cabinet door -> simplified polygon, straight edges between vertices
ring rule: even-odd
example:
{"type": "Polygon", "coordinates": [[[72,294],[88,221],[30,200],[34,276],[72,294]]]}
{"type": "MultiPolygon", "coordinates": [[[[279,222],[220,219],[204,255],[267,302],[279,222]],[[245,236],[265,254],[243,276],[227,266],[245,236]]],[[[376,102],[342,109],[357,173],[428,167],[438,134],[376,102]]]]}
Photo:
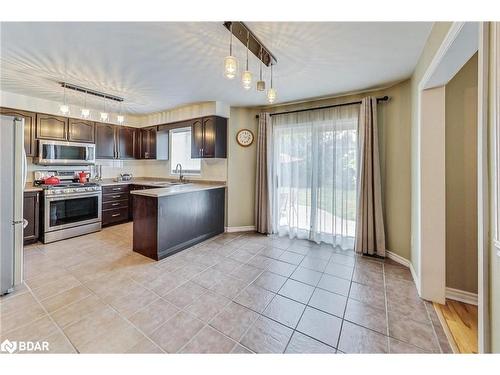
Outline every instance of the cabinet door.
{"type": "Polygon", "coordinates": [[[202,158],[215,158],[216,136],[216,125],[215,118],[211,117],[203,118],[203,139],[202,158]]]}
{"type": "Polygon", "coordinates": [[[96,123],[95,128],[96,159],[112,159],[116,157],[115,138],[115,126],[108,124],[96,123]]]}
{"type": "Polygon", "coordinates": [[[23,236],[24,244],[32,243],[38,241],[39,233],[39,192],[24,192],[23,213],[23,218],[29,221],[25,229],[24,227],[23,236]]]}
{"type": "Polygon", "coordinates": [[[191,158],[202,158],[203,140],[203,122],[201,118],[200,119],[196,119],[192,121],[191,128],[191,158]]]}
{"type": "Polygon", "coordinates": [[[21,111],[5,108],[0,108],[0,113],[4,115],[20,117],[24,118],[24,144],[26,156],[31,157],[35,157],[37,152],[37,147],[35,136],[36,114],[31,112],[21,111]]]}
{"type": "Polygon", "coordinates": [[[135,155],[135,145],[136,129],[129,127],[118,126],[116,131],[117,131],[117,155],[119,159],[134,159],[135,155]]]}
{"type": "Polygon", "coordinates": [[[68,119],[64,117],[51,115],[41,114],[37,114],[36,129],[36,138],[39,139],[56,140],[67,141],[67,131],[68,119]]]}
{"type": "Polygon", "coordinates": [[[70,118],[68,125],[68,141],[94,143],[94,123],[90,121],[75,119],[70,118]]]}
{"type": "Polygon", "coordinates": [[[145,159],[156,159],[156,127],[150,128],[142,129],[142,143],[141,147],[142,151],[142,157],[145,159]]]}

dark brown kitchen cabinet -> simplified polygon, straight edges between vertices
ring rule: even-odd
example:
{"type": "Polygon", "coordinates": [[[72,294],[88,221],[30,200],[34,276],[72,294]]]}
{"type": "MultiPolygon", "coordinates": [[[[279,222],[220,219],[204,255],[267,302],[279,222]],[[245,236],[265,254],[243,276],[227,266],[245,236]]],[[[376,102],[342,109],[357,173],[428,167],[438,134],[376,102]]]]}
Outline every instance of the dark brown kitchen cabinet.
{"type": "Polygon", "coordinates": [[[94,138],[95,129],[94,122],[90,121],[76,119],[70,118],[68,124],[68,141],[88,143],[94,143],[94,138]]]}
{"type": "Polygon", "coordinates": [[[31,157],[35,157],[37,153],[37,144],[35,138],[36,113],[29,112],[6,108],[0,108],[0,114],[11,116],[20,117],[24,119],[24,144],[26,156],[31,157]]]}
{"type": "Polygon", "coordinates": [[[96,155],[96,159],[112,159],[116,158],[115,135],[115,126],[110,124],[96,123],[95,126],[95,133],[96,155]]]}
{"type": "Polygon", "coordinates": [[[23,241],[24,245],[37,242],[39,237],[39,214],[40,210],[39,203],[39,192],[35,191],[35,192],[24,192],[23,213],[23,218],[28,222],[27,226],[23,229],[23,241]]]}
{"type": "Polygon", "coordinates": [[[124,222],[129,220],[129,185],[123,184],[104,186],[102,190],[102,226],[107,226],[124,222]]]}
{"type": "Polygon", "coordinates": [[[216,116],[210,116],[192,120],[191,128],[192,132],[191,137],[191,158],[227,158],[227,119],[216,116]]]}
{"type": "Polygon", "coordinates": [[[150,127],[141,129],[141,159],[156,159],[156,137],[157,127],[150,127]]]}
{"type": "MultiPolygon", "coordinates": [[[[130,191],[137,190],[139,190],[152,189],[156,187],[152,186],[142,185],[131,184],[129,187],[130,191]]],[[[133,220],[133,212],[134,194],[129,194],[129,205],[128,203],[129,209],[129,220],[133,220]]]]}
{"type": "Polygon", "coordinates": [[[137,129],[129,127],[119,126],[115,129],[116,133],[116,143],[117,159],[134,159],[136,156],[135,148],[137,143],[136,139],[137,135],[137,129]]]}
{"type": "Polygon", "coordinates": [[[55,140],[66,141],[68,137],[67,135],[68,129],[68,118],[59,116],[43,114],[38,113],[36,116],[36,138],[39,139],[55,140]]]}

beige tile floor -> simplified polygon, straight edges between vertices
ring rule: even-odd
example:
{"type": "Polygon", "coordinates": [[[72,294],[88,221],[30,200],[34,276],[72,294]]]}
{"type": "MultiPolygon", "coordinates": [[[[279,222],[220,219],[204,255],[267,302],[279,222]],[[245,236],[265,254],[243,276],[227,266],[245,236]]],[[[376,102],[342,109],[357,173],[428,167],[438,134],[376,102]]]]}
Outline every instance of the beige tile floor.
{"type": "Polygon", "coordinates": [[[389,261],[382,262],[306,241],[271,237],[250,233],[224,234],[158,262],[153,261],[132,251],[132,223],[106,228],[98,233],[45,245],[38,244],[25,247],[25,285],[13,294],[0,298],[1,325],[0,330],[1,340],[49,341],[50,352],[58,353],[393,353],[450,352],[450,348],[432,306],[419,298],[408,269],[389,261]]]}

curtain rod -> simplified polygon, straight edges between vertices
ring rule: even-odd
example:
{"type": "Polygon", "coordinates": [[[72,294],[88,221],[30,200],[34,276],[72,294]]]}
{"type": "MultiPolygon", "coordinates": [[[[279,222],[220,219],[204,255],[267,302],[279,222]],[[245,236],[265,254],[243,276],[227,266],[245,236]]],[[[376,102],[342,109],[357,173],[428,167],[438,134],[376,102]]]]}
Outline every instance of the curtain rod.
{"type": "MultiPolygon", "coordinates": [[[[286,114],[296,113],[308,111],[326,109],[336,107],[351,105],[357,104],[361,104],[361,101],[353,101],[355,102],[351,102],[336,104],[331,105],[312,108],[303,109],[288,111],[273,113],[270,114],[270,116],[286,114]]],[[[382,101],[387,101],[391,98],[388,96],[385,96],[377,98],[377,102],[382,101]]],[[[256,118],[259,118],[259,115],[256,115],[256,118]]]]}

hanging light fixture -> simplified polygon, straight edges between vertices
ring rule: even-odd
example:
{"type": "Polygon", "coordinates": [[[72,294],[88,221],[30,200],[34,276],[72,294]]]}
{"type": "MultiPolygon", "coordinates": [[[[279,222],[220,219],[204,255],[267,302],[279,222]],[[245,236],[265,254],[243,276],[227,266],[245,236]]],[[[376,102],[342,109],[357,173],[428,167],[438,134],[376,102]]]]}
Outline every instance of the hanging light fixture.
{"type": "Polygon", "coordinates": [[[230,54],[224,58],[224,74],[226,78],[230,79],[234,79],[236,76],[238,72],[238,61],[236,57],[232,56],[232,36],[233,38],[232,29],[232,25],[231,23],[230,30],[230,54]]]}
{"type": "Polygon", "coordinates": [[[81,117],[84,119],[88,119],[90,116],[90,110],[87,106],[87,91],[85,91],[84,98],[84,104],[82,109],[81,110],[81,117]]]}
{"type": "Polygon", "coordinates": [[[246,69],[242,74],[242,80],[243,88],[248,91],[251,87],[252,83],[252,74],[249,70],[248,64],[249,60],[249,33],[247,30],[246,59],[246,69]]]}
{"type": "Polygon", "coordinates": [[[63,104],[60,105],[59,109],[62,114],[66,116],[67,115],[69,114],[70,110],[68,103],[67,105],[66,94],[66,88],[67,87],[63,86],[63,104]]]}
{"type": "Polygon", "coordinates": [[[119,113],[117,116],[117,121],[120,125],[124,123],[125,119],[125,117],[122,112],[122,102],[120,102],[120,106],[119,113]]]}
{"type": "Polygon", "coordinates": [[[260,78],[257,82],[256,85],[257,91],[265,91],[265,82],[262,77],[262,49],[261,47],[260,54],[260,60],[261,60],[259,65],[260,67],[260,78]]]}
{"type": "Polygon", "coordinates": [[[273,86],[273,64],[271,64],[271,74],[270,87],[267,92],[267,97],[268,101],[270,104],[274,103],[277,97],[277,93],[274,87],[273,86]]]}
{"type": "Polygon", "coordinates": [[[106,99],[107,98],[103,97],[103,112],[100,113],[100,120],[103,122],[107,122],[109,118],[109,115],[107,111],[106,113],[106,99]]]}

